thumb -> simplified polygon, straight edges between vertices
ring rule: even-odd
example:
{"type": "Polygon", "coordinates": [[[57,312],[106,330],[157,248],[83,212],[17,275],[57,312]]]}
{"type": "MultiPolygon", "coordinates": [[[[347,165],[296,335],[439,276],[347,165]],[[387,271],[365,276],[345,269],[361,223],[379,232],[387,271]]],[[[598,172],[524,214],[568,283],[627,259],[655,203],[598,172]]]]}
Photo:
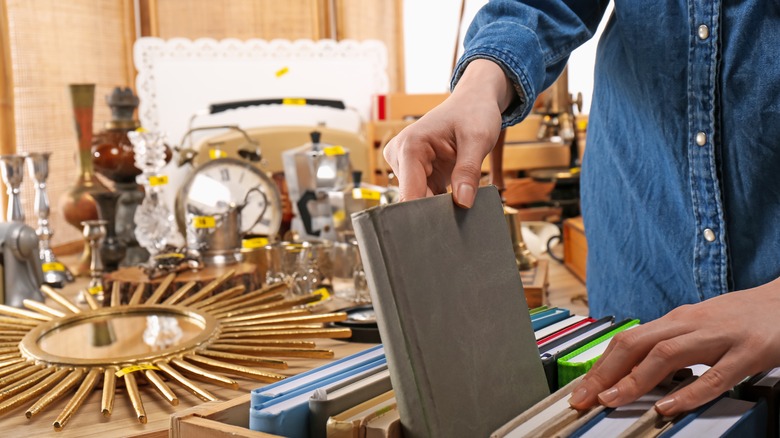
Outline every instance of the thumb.
{"type": "Polygon", "coordinates": [[[472,141],[459,145],[457,153],[456,162],[452,172],[451,181],[453,195],[455,203],[461,207],[465,208],[469,208],[473,205],[476,192],[481,174],[481,166],[483,161],[491,149],[472,141]]]}

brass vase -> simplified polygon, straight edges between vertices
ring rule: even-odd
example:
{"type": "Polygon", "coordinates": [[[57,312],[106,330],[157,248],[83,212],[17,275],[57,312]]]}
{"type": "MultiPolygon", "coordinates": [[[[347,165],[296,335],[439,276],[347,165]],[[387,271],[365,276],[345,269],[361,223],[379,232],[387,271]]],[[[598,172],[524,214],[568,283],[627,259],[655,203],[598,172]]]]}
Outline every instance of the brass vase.
{"type": "MultiPolygon", "coordinates": [[[[91,148],[92,142],[95,84],[70,84],[70,91],[76,131],[78,142],[78,152],[77,156],[78,174],[75,182],[67,192],[60,198],[60,207],[67,222],[81,231],[83,221],[98,220],[97,204],[92,195],[93,193],[110,191],[96,178],[93,166],[91,148]]],[[[89,275],[89,268],[91,253],[89,245],[85,242],[83,253],[78,265],[75,270],[76,275],[83,276],[89,275]]]]}

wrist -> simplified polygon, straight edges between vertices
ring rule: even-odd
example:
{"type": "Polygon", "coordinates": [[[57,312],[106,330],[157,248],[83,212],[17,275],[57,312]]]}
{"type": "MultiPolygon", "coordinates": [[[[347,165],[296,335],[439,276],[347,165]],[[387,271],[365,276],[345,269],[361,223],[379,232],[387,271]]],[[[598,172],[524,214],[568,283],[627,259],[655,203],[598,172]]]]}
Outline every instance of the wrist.
{"type": "Polygon", "coordinates": [[[504,112],[516,97],[516,93],[512,83],[499,65],[492,61],[487,59],[474,59],[467,66],[453,91],[453,96],[464,97],[471,99],[485,100],[495,102],[498,107],[500,112],[504,112]]]}

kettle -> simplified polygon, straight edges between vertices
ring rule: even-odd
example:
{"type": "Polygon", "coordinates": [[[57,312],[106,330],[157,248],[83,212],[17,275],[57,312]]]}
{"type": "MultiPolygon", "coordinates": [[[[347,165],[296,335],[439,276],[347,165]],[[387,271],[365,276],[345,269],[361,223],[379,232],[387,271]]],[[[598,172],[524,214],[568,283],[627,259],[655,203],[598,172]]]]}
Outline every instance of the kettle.
{"type": "Polygon", "coordinates": [[[242,245],[242,238],[246,236],[251,229],[263,219],[268,205],[268,201],[265,193],[256,186],[247,192],[241,204],[227,203],[221,201],[217,203],[217,211],[207,212],[189,204],[185,213],[187,228],[186,232],[188,248],[198,253],[206,265],[227,265],[244,261],[241,251],[242,245]],[[260,203],[263,207],[249,225],[242,223],[242,210],[250,204],[253,193],[262,198],[260,203]]]}

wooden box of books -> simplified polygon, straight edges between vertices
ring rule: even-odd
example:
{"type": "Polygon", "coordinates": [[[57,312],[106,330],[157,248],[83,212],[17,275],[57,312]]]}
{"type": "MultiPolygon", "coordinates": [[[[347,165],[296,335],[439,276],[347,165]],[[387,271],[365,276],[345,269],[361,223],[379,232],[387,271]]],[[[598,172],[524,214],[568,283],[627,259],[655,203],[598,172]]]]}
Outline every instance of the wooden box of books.
{"type": "Polygon", "coordinates": [[[214,438],[228,437],[235,438],[282,438],[276,435],[249,430],[250,394],[248,393],[237,398],[227,401],[220,401],[208,402],[192,408],[175,413],[171,416],[170,437],[175,438],[214,438]]]}

